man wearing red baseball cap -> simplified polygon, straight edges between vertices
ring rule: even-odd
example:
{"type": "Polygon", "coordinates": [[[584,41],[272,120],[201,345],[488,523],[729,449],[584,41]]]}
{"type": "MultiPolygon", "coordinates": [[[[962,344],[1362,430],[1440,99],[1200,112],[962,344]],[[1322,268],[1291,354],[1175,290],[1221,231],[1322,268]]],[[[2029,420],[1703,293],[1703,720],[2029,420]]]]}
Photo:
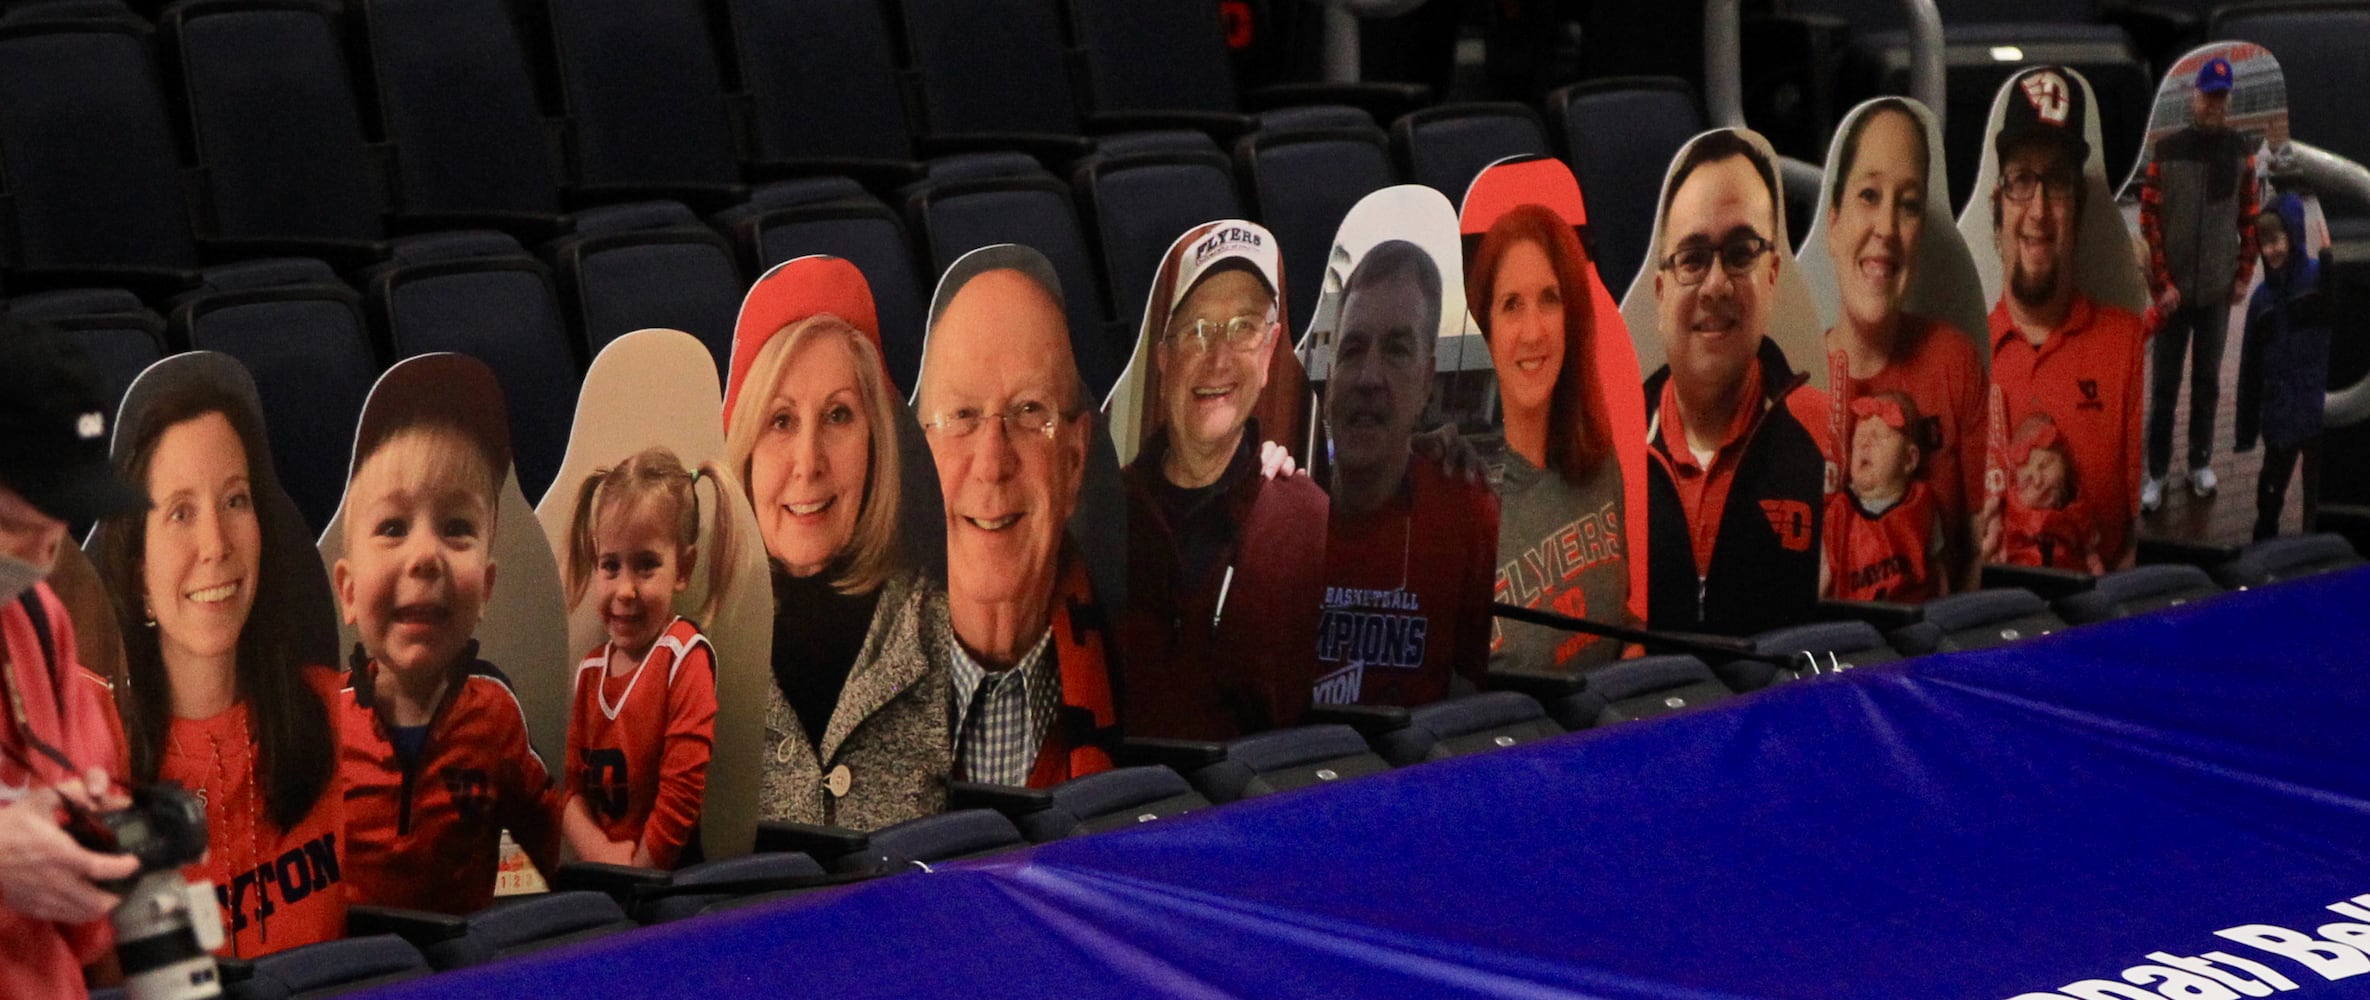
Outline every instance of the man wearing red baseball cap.
{"type": "Polygon", "coordinates": [[[2198,497],[2212,496],[2219,484],[2210,465],[2222,358],[2232,304],[2244,298],[2257,256],[2255,222],[2259,210],[2253,141],[2227,124],[2234,69],[2227,58],[2209,58],[2196,74],[2190,124],[2156,142],[2141,188],[2141,225],[2149,250],[2150,291],[2160,298],[2168,288],[2178,292],[2178,303],[2154,335],[2146,433],[2146,475],[2141,494],[2142,510],[2152,512],[2159,508],[2169,472],[2175,411],[2185,359],[2190,367],[2187,467],[2192,489],[2198,497]]]}

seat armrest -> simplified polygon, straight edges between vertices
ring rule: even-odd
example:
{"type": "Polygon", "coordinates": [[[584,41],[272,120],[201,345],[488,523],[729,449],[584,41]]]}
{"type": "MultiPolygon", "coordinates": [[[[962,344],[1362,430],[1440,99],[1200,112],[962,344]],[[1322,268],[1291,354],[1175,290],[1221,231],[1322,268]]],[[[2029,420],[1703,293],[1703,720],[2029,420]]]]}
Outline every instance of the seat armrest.
{"type": "Polygon", "coordinates": [[[587,861],[577,861],[561,865],[550,881],[551,891],[590,891],[599,892],[616,900],[621,907],[630,906],[639,887],[666,885],[670,879],[668,873],[655,869],[587,861]]]}
{"type": "Polygon", "coordinates": [[[1052,797],[1048,790],[970,781],[949,781],[947,811],[977,808],[991,809],[1017,821],[1021,817],[1045,810],[1052,806],[1052,797]]]}
{"type": "Polygon", "coordinates": [[[393,907],[360,905],[348,907],[346,937],[359,937],[377,934],[394,934],[416,947],[424,949],[429,946],[465,937],[468,927],[468,919],[461,916],[393,907]]]}
{"type": "Polygon", "coordinates": [[[2041,567],[1999,564],[1987,564],[1982,567],[1982,585],[1986,588],[2020,588],[2033,592],[2047,602],[2089,590],[2095,585],[2095,578],[2088,574],[2076,571],[2041,567]]]}
{"type": "Polygon", "coordinates": [[[1881,632],[1889,632],[1923,620],[1923,611],[1916,606],[1887,601],[1868,601],[1825,599],[1818,602],[1815,614],[1820,620],[1866,622],[1881,632]]]}
{"type": "Polygon", "coordinates": [[[1130,738],[1122,742],[1116,754],[1117,762],[1123,766],[1144,765],[1166,766],[1182,775],[1188,775],[1203,767],[1223,761],[1227,754],[1223,744],[1207,741],[1158,738],[1130,738]]]}
{"type": "Polygon", "coordinates": [[[1363,738],[1370,740],[1382,735],[1407,728],[1410,721],[1409,711],[1402,706],[1350,704],[1317,706],[1308,711],[1302,720],[1304,725],[1338,724],[1350,726],[1363,738]]]}
{"type": "Polygon", "coordinates": [[[833,860],[865,849],[869,843],[869,835],[863,832],[835,826],[784,821],[761,821],[757,829],[754,850],[758,852],[792,852],[805,853],[827,868],[833,860]]]}

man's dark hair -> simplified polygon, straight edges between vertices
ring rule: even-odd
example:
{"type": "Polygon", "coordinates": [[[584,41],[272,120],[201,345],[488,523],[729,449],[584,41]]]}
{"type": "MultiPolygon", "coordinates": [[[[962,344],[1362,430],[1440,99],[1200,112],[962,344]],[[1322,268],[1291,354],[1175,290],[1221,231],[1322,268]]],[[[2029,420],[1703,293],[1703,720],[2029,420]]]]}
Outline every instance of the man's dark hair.
{"type": "MultiPolygon", "coordinates": [[[[1772,214],[1770,224],[1773,229],[1782,228],[1776,217],[1783,203],[1774,166],[1766,156],[1737,129],[1723,129],[1702,136],[1689,146],[1675,167],[1663,192],[1661,208],[1662,224],[1667,228],[1671,208],[1677,192],[1698,167],[1740,157],[1747,159],[1761,179],[1769,195],[1772,214]]],[[[1772,232],[1761,234],[1775,244],[1780,234],[1772,232]]]]}
{"type": "Polygon", "coordinates": [[[1345,307],[1350,296],[1360,288],[1394,282],[1410,283],[1424,294],[1427,310],[1416,330],[1427,352],[1436,351],[1444,297],[1441,272],[1430,254],[1413,242],[1402,240],[1387,240],[1368,250],[1344,281],[1342,297],[1345,307]]]}

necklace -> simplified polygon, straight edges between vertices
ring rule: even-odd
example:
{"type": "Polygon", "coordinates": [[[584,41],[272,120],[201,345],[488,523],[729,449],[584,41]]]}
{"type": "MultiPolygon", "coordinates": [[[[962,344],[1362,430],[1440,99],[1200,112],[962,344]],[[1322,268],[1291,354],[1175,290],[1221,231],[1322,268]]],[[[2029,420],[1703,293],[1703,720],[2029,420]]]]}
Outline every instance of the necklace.
{"type": "MultiPolygon", "coordinates": [[[[245,702],[233,704],[235,731],[228,739],[217,727],[207,727],[208,762],[200,777],[197,792],[208,813],[210,845],[216,848],[242,847],[245,852],[225,857],[231,863],[222,870],[229,878],[225,897],[234,929],[239,919],[238,877],[253,873],[259,864],[263,832],[260,787],[255,770],[255,751],[245,702]],[[242,831],[232,824],[236,818],[246,821],[242,831]],[[242,779],[244,783],[244,803],[240,801],[242,779]]],[[[257,899],[253,914],[259,941],[268,942],[268,915],[271,909],[261,897],[268,889],[259,875],[251,880],[257,899]]],[[[232,957],[241,957],[236,933],[230,939],[232,957]]],[[[172,740],[175,755],[185,756],[177,736],[172,740]]]]}

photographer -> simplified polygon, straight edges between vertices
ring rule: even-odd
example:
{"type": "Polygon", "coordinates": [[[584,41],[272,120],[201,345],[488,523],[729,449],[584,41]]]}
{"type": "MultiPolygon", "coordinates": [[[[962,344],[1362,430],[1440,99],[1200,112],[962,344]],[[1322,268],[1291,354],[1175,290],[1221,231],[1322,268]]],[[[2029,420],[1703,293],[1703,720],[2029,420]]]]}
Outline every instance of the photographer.
{"type": "Polygon", "coordinates": [[[65,541],[68,523],[145,507],[145,501],[109,472],[106,404],[86,361],[54,334],[0,318],[0,703],[0,895],[0,978],[11,998],[83,997],[82,967],[103,957],[111,938],[103,921],[118,900],[93,882],[130,877],[140,865],[132,856],[98,854],[81,847],[61,826],[61,806],[93,811],[123,806],[111,776],[122,769],[123,747],[108,684],[78,665],[74,629],[59,599],[39,579],[48,573],[65,541]]]}

